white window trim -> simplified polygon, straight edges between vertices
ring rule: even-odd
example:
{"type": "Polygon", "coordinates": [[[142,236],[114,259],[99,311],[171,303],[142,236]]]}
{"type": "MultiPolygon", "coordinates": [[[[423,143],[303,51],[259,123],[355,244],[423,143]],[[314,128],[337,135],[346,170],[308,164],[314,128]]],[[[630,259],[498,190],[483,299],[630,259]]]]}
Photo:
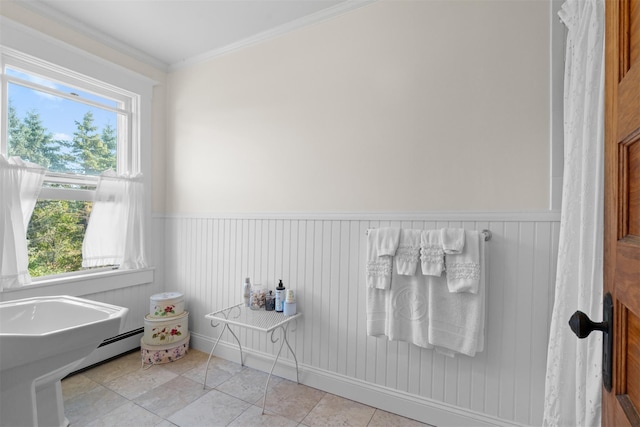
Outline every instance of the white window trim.
{"type": "Polygon", "coordinates": [[[88,201],[92,201],[98,181],[98,176],[79,175],[51,172],[48,171],[45,175],[45,183],[67,184],[89,186],[94,188],[91,190],[86,190],[62,188],[55,188],[44,186],[40,192],[39,199],[67,200],[88,201]]]}
{"type": "MultiPolygon", "coordinates": [[[[72,69],[81,76],[89,76],[99,81],[137,95],[138,105],[133,106],[140,119],[132,122],[131,132],[136,134],[139,147],[126,155],[132,156],[131,163],[136,168],[135,173],[142,173],[146,196],[145,204],[148,215],[145,232],[147,249],[153,249],[151,227],[152,222],[151,209],[151,109],[153,86],[158,83],[153,80],[51,37],[0,15],[0,57],[7,55],[18,57],[25,55],[67,69],[72,69]]],[[[133,270],[115,270],[96,272],[76,272],[70,275],[46,277],[29,286],[0,292],[0,300],[4,300],[3,294],[14,296],[20,293],[20,298],[29,296],[62,294],[77,295],[86,295],[88,290],[98,292],[154,282],[154,267],[145,269],[133,270]]],[[[0,111],[2,129],[7,129],[6,114],[0,111]]],[[[8,103],[7,94],[0,89],[2,100],[1,108],[8,103]]],[[[61,191],[53,189],[44,190],[43,199],[50,190],[61,191]]],[[[4,136],[2,144],[6,144],[4,136]]],[[[54,194],[56,199],[60,195],[54,194]]]]}
{"type": "MultiPolygon", "coordinates": [[[[117,170],[122,173],[135,175],[141,172],[140,159],[137,154],[141,150],[138,129],[138,119],[140,107],[140,95],[125,89],[115,87],[107,83],[99,81],[90,76],[84,76],[72,70],[50,63],[16,50],[0,46],[0,64],[3,68],[7,66],[17,71],[30,75],[40,76],[45,79],[68,87],[70,86],[89,93],[95,93],[120,103],[122,108],[108,106],[92,100],[74,96],[62,91],[9,75],[2,74],[2,88],[11,83],[72,101],[115,113],[118,121],[118,130],[117,170]]],[[[7,153],[6,135],[2,135],[1,150],[7,153]]],[[[44,182],[56,182],[49,177],[61,175],[48,172],[44,182]]],[[[7,94],[2,95],[2,106],[7,104],[7,94]]],[[[78,180],[85,181],[91,181],[87,176],[78,176],[78,180]]],[[[3,114],[3,129],[7,128],[6,118],[3,114]]]]}
{"type": "Polygon", "coordinates": [[[9,288],[0,292],[0,301],[9,301],[9,300],[42,296],[68,295],[75,296],[83,296],[151,283],[155,281],[155,269],[151,267],[137,270],[114,270],[93,272],[64,277],[51,276],[47,279],[35,281],[30,285],[17,288],[9,288]]]}

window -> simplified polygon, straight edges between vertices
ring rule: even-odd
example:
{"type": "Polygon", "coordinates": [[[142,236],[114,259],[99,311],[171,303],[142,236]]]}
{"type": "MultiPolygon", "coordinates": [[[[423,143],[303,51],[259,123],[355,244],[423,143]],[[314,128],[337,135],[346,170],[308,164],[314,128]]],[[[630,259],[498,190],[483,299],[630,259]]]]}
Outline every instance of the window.
{"type": "Polygon", "coordinates": [[[135,94],[70,70],[15,52],[2,54],[2,119],[1,152],[7,156],[17,156],[47,168],[44,184],[27,230],[30,275],[34,278],[80,271],[82,262],[82,243],[92,205],[93,194],[100,174],[110,169],[120,174],[135,174],[139,172],[138,109],[139,97],[135,94]]]}

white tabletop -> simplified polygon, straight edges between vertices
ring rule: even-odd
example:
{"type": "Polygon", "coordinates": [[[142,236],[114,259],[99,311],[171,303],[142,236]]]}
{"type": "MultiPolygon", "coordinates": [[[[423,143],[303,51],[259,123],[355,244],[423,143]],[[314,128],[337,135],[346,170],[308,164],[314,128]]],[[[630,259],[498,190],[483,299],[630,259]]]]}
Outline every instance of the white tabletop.
{"type": "Polygon", "coordinates": [[[290,316],[286,316],[281,312],[271,311],[267,311],[263,309],[257,310],[253,310],[241,303],[235,306],[230,307],[205,315],[205,318],[209,319],[213,322],[215,321],[243,327],[264,332],[269,332],[295,319],[301,315],[299,312],[290,316]]]}

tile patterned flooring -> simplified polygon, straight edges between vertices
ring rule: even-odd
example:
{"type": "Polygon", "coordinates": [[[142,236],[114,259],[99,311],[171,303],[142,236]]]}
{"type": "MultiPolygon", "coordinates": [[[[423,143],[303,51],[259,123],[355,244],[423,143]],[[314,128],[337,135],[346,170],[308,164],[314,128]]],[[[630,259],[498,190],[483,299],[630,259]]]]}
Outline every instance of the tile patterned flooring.
{"type": "Polygon", "coordinates": [[[213,357],[207,378],[207,388],[203,391],[204,375],[208,354],[192,349],[183,359],[167,364],[155,365],[143,370],[139,352],[133,352],[91,369],[69,377],[62,381],[65,413],[72,426],[158,426],[162,427],[181,426],[228,426],[232,427],[261,426],[295,427],[300,426],[351,426],[383,427],[397,426],[416,427],[428,425],[275,376],[270,379],[265,415],[261,415],[264,386],[268,374],[221,358],[213,357]]]}

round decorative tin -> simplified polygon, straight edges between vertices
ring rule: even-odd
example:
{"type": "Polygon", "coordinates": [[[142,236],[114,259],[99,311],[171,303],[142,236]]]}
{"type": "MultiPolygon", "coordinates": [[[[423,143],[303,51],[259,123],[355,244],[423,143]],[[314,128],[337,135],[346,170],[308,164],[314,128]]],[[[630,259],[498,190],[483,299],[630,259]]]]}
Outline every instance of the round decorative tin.
{"type": "Polygon", "coordinates": [[[173,343],[182,340],[188,333],[188,317],[189,313],[186,311],[179,315],[167,318],[156,318],[149,315],[145,316],[144,325],[144,333],[143,337],[144,341],[147,345],[160,345],[173,343]]]}
{"type": "Polygon", "coordinates": [[[165,292],[150,296],[150,307],[149,316],[155,318],[166,318],[181,315],[184,311],[184,295],[179,292],[165,292]]]}
{"type": "Polygon", "coordinates": [[[147,345],[144,340],[144,338],[141,339],[141,353],[143,368],[145,365],[162,364],[172,362],[183,357],[188,353],[190,337],[190,334],[187,332],[186,336],[181,340],[171,344],[163,345],[147,345]]]}

